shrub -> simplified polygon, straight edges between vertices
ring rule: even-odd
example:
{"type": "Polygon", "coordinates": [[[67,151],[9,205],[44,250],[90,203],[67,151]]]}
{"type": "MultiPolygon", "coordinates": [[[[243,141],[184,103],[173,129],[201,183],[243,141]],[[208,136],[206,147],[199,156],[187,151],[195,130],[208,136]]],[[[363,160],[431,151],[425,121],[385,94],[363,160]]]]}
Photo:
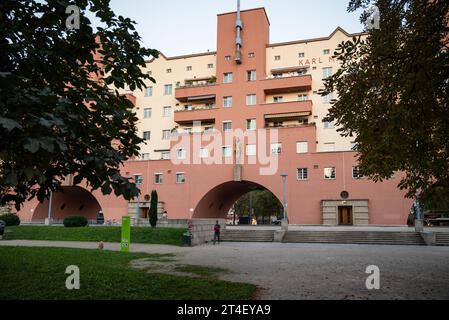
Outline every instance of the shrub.
{"type": "Polygon", "coordinates": [[[83,216],[71,216],[64,218],[63,223],[65,227],[71,228],[82,227],[86,227],[88,224],[88,219],[83,216]]]}
{"type": "Polygon", "coordinates": [[[157,214],[158,200],[158,195],[156,191],[152,191],[151,196],[150,213],[149,220],[150,224],[153,228],[157,226],[157,222],[158,218],[157,214]]]}
{"type": "Polygon", "coordinates": [[[16,226],[20,225],[20,218],[15,214],[11,213],[7,213],[7,214],[0,215],[0,220],[4,221],[7,227],[8,226],[16,226]]]}

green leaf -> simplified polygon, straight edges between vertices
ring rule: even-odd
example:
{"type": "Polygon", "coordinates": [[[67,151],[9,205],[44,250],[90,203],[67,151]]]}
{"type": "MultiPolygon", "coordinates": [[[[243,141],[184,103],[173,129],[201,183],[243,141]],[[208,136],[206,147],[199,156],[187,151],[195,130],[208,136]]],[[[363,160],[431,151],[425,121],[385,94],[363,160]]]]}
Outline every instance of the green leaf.
{"type": "Polygon", "coordinates": [[[23,127],[17,122],[13,120],[8,118],[0,117],[0,125],[10,132],[11,131],[17,128],[18,129],[23,129],[23,127]]]}

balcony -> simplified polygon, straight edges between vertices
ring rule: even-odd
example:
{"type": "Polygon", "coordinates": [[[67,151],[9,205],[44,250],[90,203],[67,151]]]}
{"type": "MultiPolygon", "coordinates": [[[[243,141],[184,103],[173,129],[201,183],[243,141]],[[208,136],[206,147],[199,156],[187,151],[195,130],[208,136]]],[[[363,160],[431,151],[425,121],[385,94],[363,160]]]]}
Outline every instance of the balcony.
{"type": "Polygon", "coordinates": [[[174,116],[174,121],[179,124],[182,125],[190,124],[196,121],[200,121],[203,123],[215,123],[215,118],[216,116],[214,111],[218,109],[214,106],[212,107],[206,107],[187,109],[189,110],[182,109],[175,111],[174,116]]]}
{"type": "Polygon", "coordinates": [[[262,105],[264,115],[266,119],[297,119],[310,116],[312,113],[312,100],[307,100],[305,101],[297,101],[274,103],[270,103],[262,105]]]}
{"type": "Polygon", "coordinates": [[[209,78],[202,78],[198,79],[190,79],[185,80],[185,85],[182,86],[180,85],[177,86],[175,92],[175,98],[181,102],[202,102],[206,101],[215,100],[215,92],[216,80],[209,78]]]}
{"type": "Polygon", "coordinates": [[[312,79],[311,75],[297,75],[295,76],[291,76],[271,77],[266,79],[262,81],[265,93],[267,95],[287,93],[298,92],[303,92],[312,90],[312,79]]]}

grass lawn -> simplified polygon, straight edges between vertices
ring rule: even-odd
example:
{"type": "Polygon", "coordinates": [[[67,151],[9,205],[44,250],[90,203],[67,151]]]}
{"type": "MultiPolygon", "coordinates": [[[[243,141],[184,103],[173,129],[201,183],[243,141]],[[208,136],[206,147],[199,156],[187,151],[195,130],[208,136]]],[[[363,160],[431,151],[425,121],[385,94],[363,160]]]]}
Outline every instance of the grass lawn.
{"type": "MultiPolygon", "coordinates": [[[[101,241],[106,242],[120,242],[121,238],[121,227],[96,227],[70,228],[50,226],[18,226],[16,227],[7,227],[5,240],[35,240],[70,241],[78,241],[97,242],[101,241]]],[[[182,239],[182,235],[187,229],[157,228],[138,227],[131,229],[131,239],[132,243],[158,244],[177,245],[181,245],[182,239]]]]}
{"type": "Polygon", "coordinates": [[[22,300],[37,299],[51,300],[55,299],[68,300],[76,299],[87,300],[114,299],[137,300],[221,300],[250,299],[255,293],[257,289],[253,284],[236,283],[221,281],[214,275],[221,270],[197,266],[185,266],[186,269],[202,276],[198,278],[152,273],[130,267],[130,261],[138,259],[149,259],[163,264],[168,262],[172,256],[166,255],[127,253],[93,250],[50,248],[0,247],[0,277],[1,281],[0,300],[18,299],[22,300]],[[68,265],[77,265],[80,270],[80,290],[68,290],[65,286],[65,281],[68,276],[65,271],[68,265]]]}

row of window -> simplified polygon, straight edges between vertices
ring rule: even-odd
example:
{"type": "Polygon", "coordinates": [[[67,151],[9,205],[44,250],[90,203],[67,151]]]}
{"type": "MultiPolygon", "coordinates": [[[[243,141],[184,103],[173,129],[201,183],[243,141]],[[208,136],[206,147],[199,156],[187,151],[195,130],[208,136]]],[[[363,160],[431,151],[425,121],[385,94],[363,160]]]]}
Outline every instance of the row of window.
{"type": "MultiPolygon", "coordinates": [[[[207,63],[207,67],[208,69],[212,69],[214,68],[214,64],[213,63],[209,63],[208,65],[207,63]]],[[[187,66],[186,67],[186,71],[191,72],[189,71],[193,71],[193,66],[189,66],[191,65],[187,66]]],[[[173,69],[171,68],[167,68],[166,71],[167,74],[169,74],[173,72],[173,69]]],[[[152,76],[153,72],[151,71],[147,71],[148,75],[152,76]]]]}
{"type": "MultiPolygon", "coordinates": [[[[324,49],[323,51],[323,55],[329,55],[331,54],[331,50],[329,49],[324,49]]],[[[298,54],[298,58],[305,58],[305,52],[301,52],[299,53],[298,54]]],[[[275,61],[279,61],[281,60],[281,56],[280,55],[276,55],[274,58],[275,61]]]]}
{"type": "MultiPolygon", "coordinates": [[[[165,106],[167,107],[163,107],[163,117],[171,117],[172,115],[172,107],[170,106],[165,106]]],[[[144,108],[144,118],[146,118],[147,119],[152,117],[152,108],[144,108]]]]}

